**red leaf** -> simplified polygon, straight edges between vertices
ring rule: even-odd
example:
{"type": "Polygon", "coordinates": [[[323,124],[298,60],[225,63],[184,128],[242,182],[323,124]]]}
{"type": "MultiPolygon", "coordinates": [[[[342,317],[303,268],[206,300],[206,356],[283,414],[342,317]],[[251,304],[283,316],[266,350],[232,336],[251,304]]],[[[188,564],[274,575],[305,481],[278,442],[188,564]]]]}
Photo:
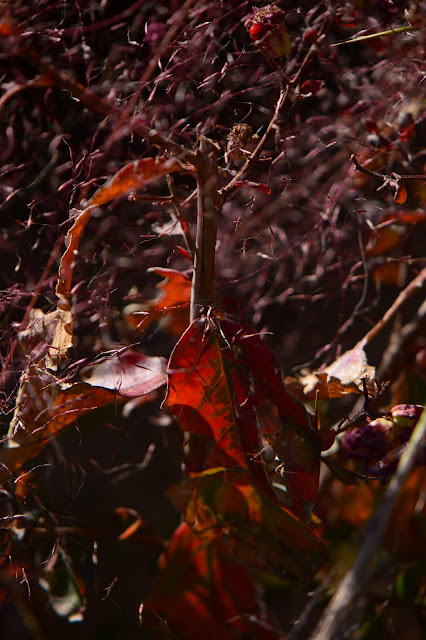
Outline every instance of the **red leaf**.
{"type": "Polygon", "coordinates": [[[305,409],[287,392],[275,367],[276,363],[272,353],[259,336],[248,328],[227,320],[220,323],[199,319],[192,323],[177,345],[170,358],[167,408],[180,419],[181,428],[203,437],[210,443],[204,460],[197,460],[198,468],[207,469],[204,473],[192,476],[188,483],[173,490],[173,502],[185,515],[186,519],[211,536],[221,535],[222,528],[237,522],[249,504],[243,535],[240,530],[230,537],[234,540],[245,540],[241,552],[244,556],[254,543],[261,544],[261,536],[265,536],[275,562],[284,569],[289,568],[288,551],[289,546],[295,555],[302,548],[311,552],[309,563],[312,572],[312,556],[318,557],[320,545],[317,535],[298,518],[312,508],[317,492],[320,452],[319,436],[311,427],[305,409]],[[276,436],[287,474],[286,485],[297,517],[280,504],[270,486],[260,454],[259,431],[255,409],[262,400],[273,402],[278,410],[276,423],[273,427],[271,435],[276,436]],[[217,473],[225,473],[226,482],[218,482],[217,473]],[[286,552],[276,541],[286,539],[286,552]],[[233,494],[231,484],[239,489],[233,494]],[[229,481],[237,473],[239,478],[229,481]]]}
{"type": "Polygon", "coordinates": [[[218,468],[205,470],[203,473],[193,474],[179,485],[171,487],[167,492],[175,507],[183,513],[185,520],[204,541],[213,543],[223,541],[235,560],[240,562],[249,569],[266,573],[286,573],[302,579],[309,579],[318,567],[318,563],[323,559],[323,546],[317,534],[299,518],[280,503],[272,492],[268,495],[253,483],[253,478],[247,471],[234,469],[218,468]]]}
{"type": "Polygon", "coordinates": [[[222,545],[217,542],[212,545],[204,542],[200,537],[193,533],[187,524],[183,523],[174,533],[167,552],[160,560],[160,571],[154,590],[144,604],[143,615],[143,623],[146,628],[157,619],[164,619],[174,634],[187,640],[231,640],[237,637],[255,638],[261,640],[272,640],[280,636],[274,630],[269,621],[262,618],[254,584],[246,568],[235,561],[222,545]]]}
{"type": "Polygon", "coordinates": [[[279,365],[273,353],[260,337],[248,327],[243,327],[229,321],[223,321],[220,326],[232,343],[244,350],[248,367],[254,378],[254,386],[257,397],[254,404],[266,399],[276,406],[280,420],[275,423],[275,429],[263,434],[273,444],[273,448],[284,465],[286,487],[294,509],[308,518],[315,502],[319,483],[320,453],[321,446],[318,434],[312,427],[310,418],[303,405],[287,391],[279,371],[279,365]]]}
{"type": "Polygon", "coordinates": [[[323,85],[323,82],[319,80],[307,80],[301,85],[300,92],[302,96],[316,96],[319,92],[323,85]]]}
{"type": "Polygon", "coordinates": [[[262,183],[258,183],[250,181],[245,180],[243,181],[238,181],[235,183],[236,187],[243,187],[250,188],[252,189],[261,191],[266,194],[269,195],[272,193],[271,188],[266,185],[262,183]]]}
{"type": "Polygon", "coordinates": [[[232,360],[232,354],[228,353],[220,333],[205,320],[200,319],[195,321],[183,335],[172,353],[169,364],[169,383],[167,401],[167,408],[178,417],[185,416],[185,423],[182,428],[212,439],[216,444],[205,463],[206,467],[228,466],[248,469],[247,453],[256,453],[258,446],[258,438],[255,425],[252,425],[253,437],[251,450],[244,451],[241,440],[239,424],[238,407],[234,400],[234,391],[231,387],[229,364],[232,360]]]}

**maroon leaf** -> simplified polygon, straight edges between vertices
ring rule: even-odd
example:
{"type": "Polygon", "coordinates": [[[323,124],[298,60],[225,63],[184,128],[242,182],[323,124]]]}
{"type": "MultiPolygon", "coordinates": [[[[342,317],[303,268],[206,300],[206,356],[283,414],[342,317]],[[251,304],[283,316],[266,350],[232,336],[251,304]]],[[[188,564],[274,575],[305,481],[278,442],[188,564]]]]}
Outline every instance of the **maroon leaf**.
{"type": "Polygon", "coordinates": [[[119,353],[96,362],[82,370],[81,375],[83,381],[95,387],[101,387],[115,392],[124,397],[140,397],[148,394],[165,384],[167,380],[166,371],[166,359],[159,357],[150,357],[138,352],[126,351],[123,353],[119,353]]]}

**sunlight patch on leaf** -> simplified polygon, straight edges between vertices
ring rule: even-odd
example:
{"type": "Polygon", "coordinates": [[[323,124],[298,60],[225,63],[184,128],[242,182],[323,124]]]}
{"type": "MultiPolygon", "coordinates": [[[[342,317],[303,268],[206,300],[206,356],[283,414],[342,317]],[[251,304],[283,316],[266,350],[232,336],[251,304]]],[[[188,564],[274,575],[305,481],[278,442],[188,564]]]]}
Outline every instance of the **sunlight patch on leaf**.
{"type": "Polygon", "coordinates": [[[267,572],[272,567],[302,575],[309,575],[324,550],[316,532],[305,523],[315,501],[319,475],[319,436],[312,428],[304,407],[286,391],[276,367],[276,358],[260,337],[248,327],[229,321],[195,320],[182,337],[170,358],[167,409],[179,419],[182,430],[191,432],[210,443],[195,461],[202,473],[195,473],[180,485],[169,490],[172,501],[184,514],[185,518],[204,539],[212,540],[226,538],[226,543],[242,561],[267,572]],[[285,461],[287,487],[292,511],[278,500],[271,486],[260,452],[260,425],[271,437],[273,445],[285,461]],[[275,412],[268,414],[268,421],[257,421],[257,406],[267,401],[275,406],[275,412]],[[267,545],[257,559],[252,558],[252,548],[263,549],[264,540],[267,545]]]}
{"type": "Polygon", "coordinates": [[[375,368],[368,364],[366,354],[364,349],[364,345],[361,341],[352,349],[344,353],[331,364],[322,371],[311,374],[307,374],[300,379],[305,397],[311,400],[315,399],[317,392],[319,393],[319,399],[336,398],[352,393],[359,394],[363,393],[362,378],[366,378],[367,388],[374,390],[373,386],[375,375],[375,368]]]}
{"type": "Polygon", "coordinates": [[[69,623],[81,622],[83,620],[86,607],[86,599],[84,593],[84,586],[81,580],[78,579],[72,567],[70,558],[65,553],[62,549],[58,549],[43,570],[43,576],[39,581],[40,586],[47,592],[50,604],[52,608],[59,617],[66,618],[69,623]]]}

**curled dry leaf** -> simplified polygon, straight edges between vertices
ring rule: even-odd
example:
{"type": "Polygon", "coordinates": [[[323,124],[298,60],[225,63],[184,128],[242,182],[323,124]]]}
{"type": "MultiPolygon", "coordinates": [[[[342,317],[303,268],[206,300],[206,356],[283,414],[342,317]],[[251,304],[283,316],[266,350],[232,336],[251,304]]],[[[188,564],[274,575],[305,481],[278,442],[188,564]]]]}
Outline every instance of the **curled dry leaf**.
{"type": "Polygon", "coordinates": [[[149,357],[139,353],[129,352],[109,358],[85,369],[85,381],[70,383],[61,381],[50,372],[33,364],[22,375],[13,418],[7,436],[6,447],[0,450],[0,482],[7,480],[9,476],[17,471],[27,462],[39,455],[46,446],[66,428],[72,425],[76,419],[98,408],[115,401],[118,396],[151,398],[150,394],[166,383],[165,360],[159,357],[149,357]]]}
{"type": "Polygon", "coordinates": [[[335,398],[352,393],[361,394],[363,390],[362,382],[362,378],[366,378],[367,387],[373,389],[373,383],[375,375],[375,368],[368,364],[366,354],[364,349],[364,345],[361,341],[352,349],[343,354],[321,372],[305,375],[299,380],[303,387],[303,394],[306,399],[312,400],[316,398],[317,391],[319,394],[319,399],[335,398]]]}
{"type": "Polygon", "coordinates": [[[54,438],[77,418],[95,409],[113,401],[114,397],[110,390],[94,389],[86,383],[65,383],[60,381],[51,373],[34,365],[30,365],[26,371],[22,374],[13,417],[7,436],[6,446],[0,452],[0,482],[7,480],[9,476],[21,468],[23,464],[37,456],[54,438]]]}
{"type": "Polygon", "coordinates": [[[67,355],[69,349],[73,343],[73,328],[72,307],[70,299],[73,272],[81,238],[94,209],[134,190],[140,189],[159,177],[178,171],[193,173],[196,169],[191,165],[185,164],[174,158],[144,158],[127,164],[112,177],[106,184],[99,188],[88,202],[86,208],[78,213],[65,239],[66,248],[60,262],[56,292],[58,299],[57,308],[59,319],[54,339],[46,361],[46,366],[55,371],[57,366],[67,355]]]}

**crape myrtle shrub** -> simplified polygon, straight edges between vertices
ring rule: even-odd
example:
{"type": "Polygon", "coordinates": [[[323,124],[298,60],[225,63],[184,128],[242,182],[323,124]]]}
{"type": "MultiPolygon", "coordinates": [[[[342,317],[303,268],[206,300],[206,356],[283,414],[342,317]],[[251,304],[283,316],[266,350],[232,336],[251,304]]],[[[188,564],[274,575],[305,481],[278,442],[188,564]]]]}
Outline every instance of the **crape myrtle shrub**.
{"type": "MultiPolygon", "coordinates": [[[[249,42],[242,22],[255,4],[198,3],[182,21],[182,30],[166,50],[145,87],[141,82],[169,27],[167,22],[180,5],[147,2],[127,14],[125,5],[87,3],[80,8],[70,3],[15,4],[13,15],[24,30],[26,46],[33,46],[62,71],[120,107],[117,116],[105,119],[58,87],[27,88],[5,105],[2,127],[5,143],[2,155],[3,220],[7,229],[4,273],[6,289],[14,292],[14,312],[21,312],[55,246],[68,213],[127,161],[156,154],[146,141],[129,132],[128,122],[130,115],[192,147],[199,130],[218,142],[224,155],[227,135],[234,124],[244,122],[261,134],[273,113],[279,89],[277,75],[249,42]]],[[[285,358],[291,365],[306,361],[333,338],[362,295],[365,272],[361,259],[359,235],[396,207],[388,190],[377,193],[378,181],[355,179],[349,155],[357,153],[366,158],[380,154],[384,171],[421,174],[423,165],[421,101],[419,91],[422,46],[419,36],[411,35],[336,48],[323,47],[307,69],[303,80],[321,80],[321,87],[311,95],[309,84],[282,117],[250,179],[267,182],[273,197],[243,189],[225,208],[219,239],[227,249],[217,252],[218,298],[238,288],[241,315],[260,329],[271,330],[279,346],[285,340],[285,358]],[[406,137],[400,132],[414,121],[415,127],[406,137]]],[[[151,223],[164,224],[171,218],[166,207],[122,201],[91,221],[77,267],[78,333],[92,338],[99,323],[118,340],[116,318],[125,300],[153,283],[157,278],[145,274],[149,266],[189,267],[176,249],[180,237],[153,233],[151,223]]],[[[356,27],[387,27],[404,3],[338,3],[326,38],[333,42],[351,35],[356,27]]],[[[309,41],[309,29],[324,9],[306,2],[290,12],[286,20],[294,46],[287,73],[295,72],[309,41]]],[[[2,54],[4,87],[11,83],[24,84],[35,78],[36,72],[18,58],[10,44],[2,54]]],[[[381,313],[380,304],[387,291],[377,291],[372,281],[364,307],[371,312],[358,322],[360,332],[381,313]]],[[[407,231],[395,257],[419,255],[422,238],[407,231]]],[[[177,179],[183,198],[191,193],[193,182],[177,179]]],[[[410,207],[418,205],[419,185],[414,184],[410,207]]],[[[46,286],[43,291],[48,309],[53,300],[46,286]]],[[[164,194],[163,184],[154,190],[164,194]]]]}
{"type": "MultiPolygon", "coordinates": [[[[127,163],[165,152],[132,129],[136,121],[193,150],[201,134],[218,143],[219,186],[225,185],[239,168],[226,146],[233,126],[246,123],[261,138],[274,114],[282,81],[296,75],[312,43],[322,34],[316,54],[308,59],[299,80],[247,180],[224,205],[218,229],[215,284],[217,303],[230,296],[238,299],[238,319],[265,333],[287,374],[331,363],[341,352],[351,348],[379,319],[420,270],[424,256],[424,182],[407,180],[405,203],[380,179],[355,170],[351,155],[379,174],[423,175],[425,163],[424,68],[424,29],[421,3],[385,0],[373,2],[280,2],[292,47],[286,58],[272,61],[251,40],[243,22],[261,2],[46,2],[2,4],[3,24],[18,26],[2,30],[0,60],[2,89],[0,182],[2,242],[1,342],[4,382],[1,400],[4,435],[11,419],[20,376],[31,356],[18,343],[18,334],[35,290],[38,294],[36,306],[48,314],[56,305],[55,286],[71,209],[81,209],[99,187],[127,163]],[[46,63],[115,107],[108,116],[49,79],[46,63]],[[412,17],[417,30],[335,47],[329,46],[360,32],[376,32],[405,25],[404,10],[412,17]],[[34,49],[37,59],[24,54],[34,49]]],[[[167,538],[180,520],[162,492],[181,477],[182,442],[156,401],[126,411],[111,405],[79,421],[79,430],[64,434],[36,461],[46,465],[28,486],[14,494],[9,513],[44,514],[45,532],[25,534],[14,547],[14,561],[27,569],[32,601],[5,576],[4,617],[7,630],[18,629],[22,637],[44,637],[46,627],[72,638],[77,631],[48,610],[37,580],[42,564],[58,538],[53,525],[70,526],[67,550],[84,581],[88,606],[81,633],[93,638],[108,620],[110,637],[139,637],[135,611],[152,587],[161,543],[156,539],[146,548],[117,549],[109,532],[119,530],[113,510],[124,506],[135,509],[167,538]],[[129,475],[105,474],[102,469],[140,461],[152,442],[157,448],[148,466],[129,475]],[[90,553],[94,536],[106,537],[102,556],[92,563],[90,553]]],[[[177,339],[162,323],[152,323],[142,335],[122,314],[128,304],[144,304],[156,297],[159,276],[149,268],[192,269],[164,178],[148,186],[150,197],[167,196],[163,202],[143,197],[147,191],[124,194],[96,211],[83,234],[73,276],[74,345],[70,370],[63,375],[78,376],[79,368],[102,354],[140,343],[145,353],[168,357],[177,339]]],[[[424,403],[424,346],[419,325],[387,374],[400,382],[394,402],[424,403]]],[[[195,177],[177,173],[173,180],[184,219],[195,237],[195,177]]],[[[370,357],[377,367],[389,340],[390,327],[371,347],[370,357]]],[[[398,320],[402,328],[417,310],[418,299],[402,307],[398,320]]],[[[282,623],[288,625],[293,613],[285,612],[282,623]]],[[[320,516],[327,522],[326,503],[320,516]]]]}

